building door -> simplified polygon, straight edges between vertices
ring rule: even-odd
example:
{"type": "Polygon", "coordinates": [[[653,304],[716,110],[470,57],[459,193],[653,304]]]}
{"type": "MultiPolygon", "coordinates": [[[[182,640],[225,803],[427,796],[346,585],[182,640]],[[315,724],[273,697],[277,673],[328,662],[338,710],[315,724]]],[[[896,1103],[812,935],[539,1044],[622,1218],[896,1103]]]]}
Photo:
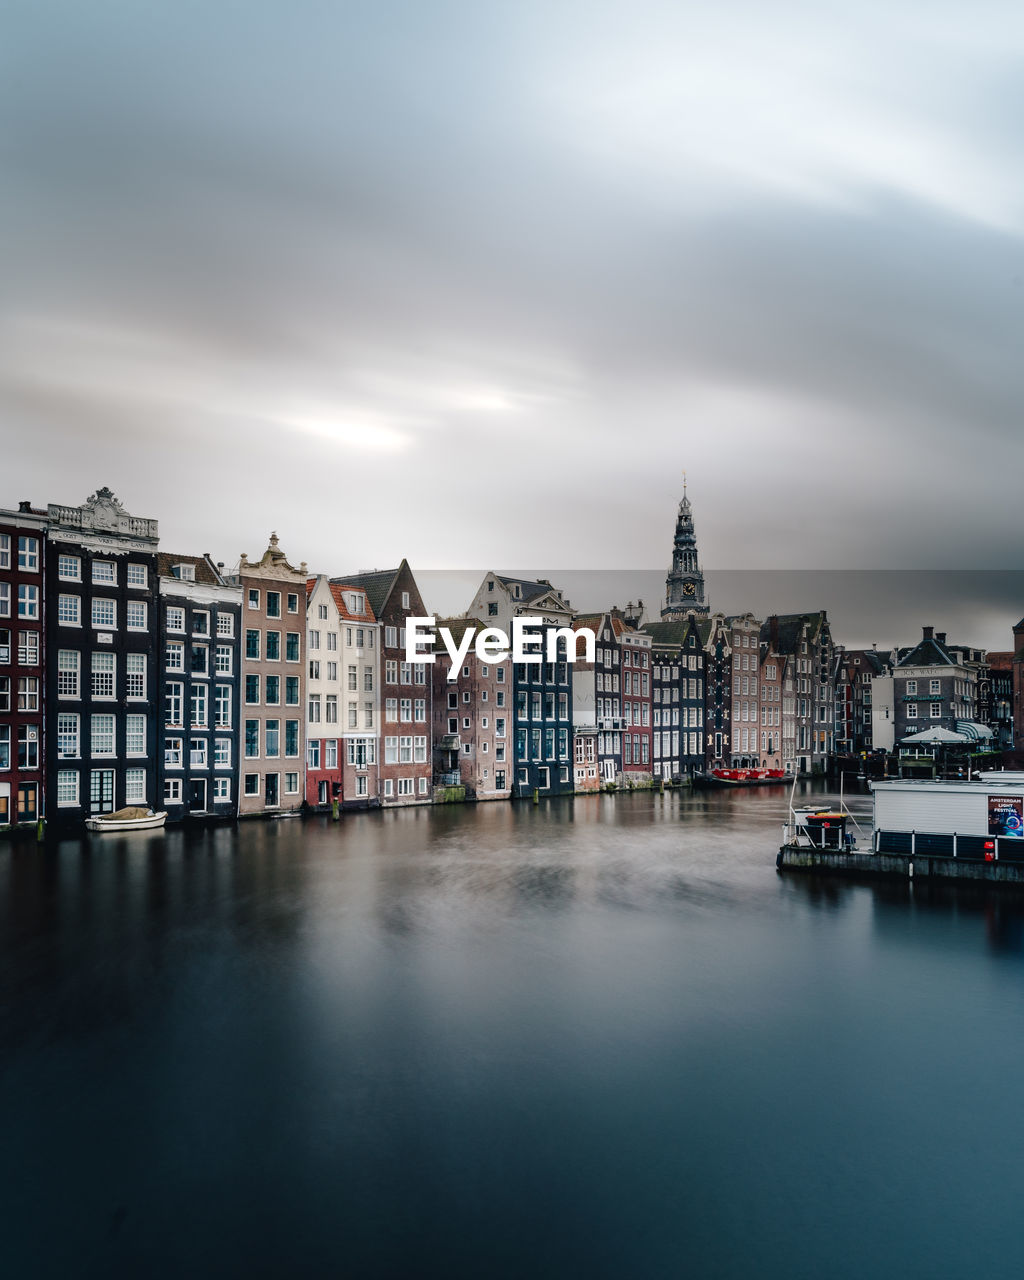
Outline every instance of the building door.
{"type": "Polygon", "coordinates": [[[267,807],[277,807],[279,803],[279,775],[275,773],[265,775],[265,803],[267,807]]]}
{"type": "Polygon", "coordinates": [[[205,812],[207,808],[207,779],[193,779],[190,784],[190,812],[205,812]]]}
{"type": "Polygon", "coordinates": [[[17,800],[18,822],[34,822],[38,820],[37,798],[38,784],[34,782],[19,784],[17,800]]]}
{"type": "Polygon", "coordinates": [[[95,814],[112,812],[114,807],[114,770],[92,770],[90,781],[90,813],[95,814]]]}
{"type": "Polygon", "coordinates": [[[329,789],[329,783],[325,780],[321,780],[318,786],[318,805],[325,806],[330,802],[329,789]]]}

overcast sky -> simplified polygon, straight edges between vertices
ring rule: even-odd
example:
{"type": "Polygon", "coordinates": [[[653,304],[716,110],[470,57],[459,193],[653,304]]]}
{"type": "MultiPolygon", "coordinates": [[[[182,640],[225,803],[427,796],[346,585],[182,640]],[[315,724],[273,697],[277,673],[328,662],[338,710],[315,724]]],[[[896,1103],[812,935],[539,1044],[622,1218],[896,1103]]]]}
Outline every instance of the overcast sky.
{"type": "Polygon", "coordinates": [[[415,566],[664,567],[685,467],[704,561],[710,568],[1018,568],[1022,549],[1024,315],[1024,8],[1018,3],[712,3],[487,2],[257,3],[33,2],[5,5],[0,70],[2,277],[0,296],[1,503],[79,501],[109,483],[133,513],[157,517],[168,549],[260,554],[273,527],[289,555],[331,572],[410,559],[415,566]]]}

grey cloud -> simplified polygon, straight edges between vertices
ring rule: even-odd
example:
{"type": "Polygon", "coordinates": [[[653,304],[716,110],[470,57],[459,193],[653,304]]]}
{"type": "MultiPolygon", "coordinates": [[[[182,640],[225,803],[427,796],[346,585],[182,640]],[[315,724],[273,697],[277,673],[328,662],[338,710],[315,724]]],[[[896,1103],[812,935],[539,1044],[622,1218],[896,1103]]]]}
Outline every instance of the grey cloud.
{"type": "MultiPolygon", "coordinates": [[[[40,501],[48,490],[70,500],[90,456],[133,508],[159,516],[174,545],[258,546],[270,511],[290,554],[343,567],[415,554],[424,564],[538,562],[549,556],[623,567],[667,558],[681,467],[689,469],[704,559],[720,566],[1017,566],[1022,548],[1011,477],[1020,464],[1021,229],[1008,226],[1018,96],[1006,52],[942,7],[873,6],[833,27],[801,5],[731,10],[745,37],[733,50],[725,23],[683,6],[304,5],[248,8],[155,5],[93,10],[51,4],[17,15],[0,92],[9,156],[0,394],[19,466],[40,501]],[[762,40],[765,76],[793,75],[792,130],[775,132],[763,182],[737,140],[755,119],[733,80],[762,40]],[[973,165],[959,194],[941,168],[902,184],[843,134],[875,127],[881,152],[892,133],[935,140],[973,165]],[[835,155],[821,152],[826,95],[814,57],[835,69],[835,155]],[[190,437],[209,442],[211,466],[191,466],[164,443],[190,437]],[[703,100],[676,95],[703,72],[726,80],[703,100]],[[636,144],[649,111],[665,125],[646,156],[636,144]],[[679,85],[669,73],[664,109],[653,89],[678,51],[679,85]],[[721,139],[721,160],[693,129],[721,139]],[[801,21],[812,57],[800,66],[801,21]],[[921,45],[938,70],[912,62],[921,45]],[[771,163],[796,179],[774,183],[771,163]]],[[[993,6],[990,24],[1018,40],[1013,10],[993,6]]]]}

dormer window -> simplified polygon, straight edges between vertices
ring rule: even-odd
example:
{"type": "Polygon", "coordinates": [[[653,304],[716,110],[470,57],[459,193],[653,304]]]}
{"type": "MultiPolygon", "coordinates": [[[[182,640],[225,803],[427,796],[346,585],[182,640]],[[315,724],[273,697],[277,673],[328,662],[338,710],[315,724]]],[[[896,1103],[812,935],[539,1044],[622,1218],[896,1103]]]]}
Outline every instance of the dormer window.
{"type": "Polygon", "coordinates": [[[512,591],[513,596],[516,600],[521,598],[521,589],[520,584],[516,583],[517,584],[513,584],[512,591]]]}
{"type": "Polygon", "coordinates": [[[195,568],[193,564],[175,564],[172,569],[173,576],[178,579],[185,581],[195,581],[195,568]]]}
{"type": "Polygon", "coordinates": [[[365,597],[361,593],[355,592],[349,592],[346,597],[346,603],[350,612],[356,615],[360,615],[365,613],[365,597]]]}

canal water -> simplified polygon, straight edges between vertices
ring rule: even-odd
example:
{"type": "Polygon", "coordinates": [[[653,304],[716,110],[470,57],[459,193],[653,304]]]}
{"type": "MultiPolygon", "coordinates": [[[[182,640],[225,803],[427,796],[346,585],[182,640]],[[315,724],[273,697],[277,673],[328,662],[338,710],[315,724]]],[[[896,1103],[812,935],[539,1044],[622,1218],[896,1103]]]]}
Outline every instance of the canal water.
{"type": "Polygon", "coordinates": [[[256,823],[230,828],[0,846],[0,1262],[5,1277],[121,1277],[941,1277],[1019,1277],[1024,1167],[1024,914],[1020,899],[981,890],[841,884],[776,873],[774,862],[789,792],[776,788],[738,793],[622,794],[540,804],[495,804],[256,823]]]}

